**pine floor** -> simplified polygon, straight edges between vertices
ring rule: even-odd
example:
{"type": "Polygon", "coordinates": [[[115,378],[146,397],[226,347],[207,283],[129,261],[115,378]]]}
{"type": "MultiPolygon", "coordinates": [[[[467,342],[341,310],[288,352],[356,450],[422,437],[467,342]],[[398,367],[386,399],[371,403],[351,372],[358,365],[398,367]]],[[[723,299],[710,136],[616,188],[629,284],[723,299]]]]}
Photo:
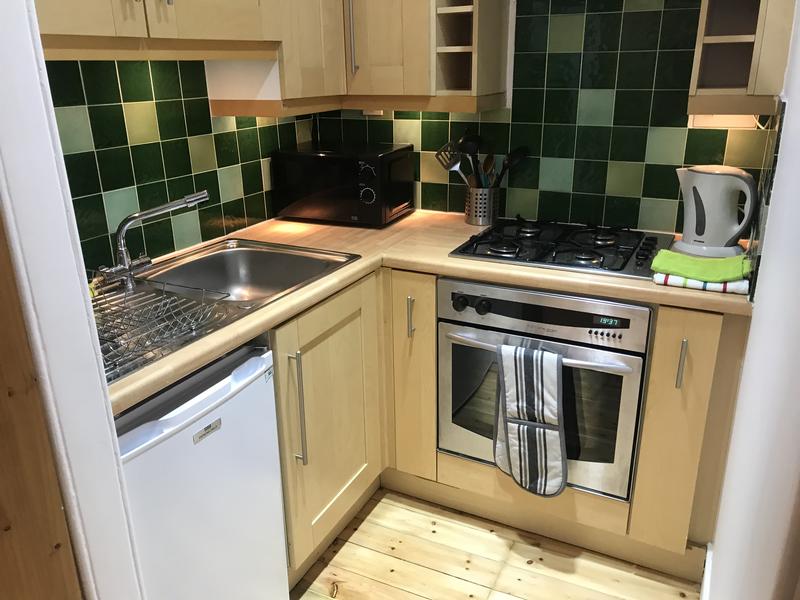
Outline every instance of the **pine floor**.
{"type": "Polygon", "coordinates": [[[456,600],[460,599],[493,600],[655,600],[699,597],[699,585],[670,577],[612,558],[381,489],[346,528],[292,592],[292,600],[456,600]]]}

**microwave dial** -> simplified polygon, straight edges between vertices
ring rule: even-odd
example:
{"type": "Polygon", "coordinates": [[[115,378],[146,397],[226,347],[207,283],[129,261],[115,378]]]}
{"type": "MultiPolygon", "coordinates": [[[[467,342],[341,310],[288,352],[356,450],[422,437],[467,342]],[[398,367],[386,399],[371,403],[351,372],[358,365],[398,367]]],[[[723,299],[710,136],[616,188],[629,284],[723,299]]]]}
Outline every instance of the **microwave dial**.
{"type": "Polygon", "coordinates": [[[376,199],[376,194],[374,190],[370,187],[362,186],[360,192],[360,199],[362,203],[367,204],[373,204],[376,199]]]}
{"type": "Polygon", "coordinates": [[[376,167],[364,161],[359,161],[359,176],[362,181],[369,181],[373,179],[377,176],[377,172],[376,167]]]}

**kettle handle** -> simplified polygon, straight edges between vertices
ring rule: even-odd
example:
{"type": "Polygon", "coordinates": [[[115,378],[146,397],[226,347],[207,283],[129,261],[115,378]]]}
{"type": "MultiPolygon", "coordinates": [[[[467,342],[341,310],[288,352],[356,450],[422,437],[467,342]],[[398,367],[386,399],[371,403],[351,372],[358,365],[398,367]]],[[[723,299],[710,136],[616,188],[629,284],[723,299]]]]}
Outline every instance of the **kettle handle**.
{"type": "Polygon", "coordinates": [[[748,226],[753,216],[758,195],[758,190],[754,178],[748,173],[735,176],[739,189],[746,195],[744,210],[744,217],[741,223],[733,226],[731,236],[726,245],[732,245],[737,244],[741,235],[748,226]]]}

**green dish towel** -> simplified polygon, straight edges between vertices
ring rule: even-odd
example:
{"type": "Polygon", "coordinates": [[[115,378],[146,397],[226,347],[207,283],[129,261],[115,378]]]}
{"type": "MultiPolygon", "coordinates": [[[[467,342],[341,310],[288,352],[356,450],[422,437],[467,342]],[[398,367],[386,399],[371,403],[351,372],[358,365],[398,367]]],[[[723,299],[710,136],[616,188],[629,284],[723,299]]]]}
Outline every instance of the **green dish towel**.
{"type": "Polygon", "coordinates": [[[658,253],[654,259],[651,267],[654,272],[679,276],[706,282],[725,282],[742,280],[748,277],[751,267],[751,262],[744,254],[732,257],[718,258],[710,258],[693,256],[662,249],[658,253]]]}

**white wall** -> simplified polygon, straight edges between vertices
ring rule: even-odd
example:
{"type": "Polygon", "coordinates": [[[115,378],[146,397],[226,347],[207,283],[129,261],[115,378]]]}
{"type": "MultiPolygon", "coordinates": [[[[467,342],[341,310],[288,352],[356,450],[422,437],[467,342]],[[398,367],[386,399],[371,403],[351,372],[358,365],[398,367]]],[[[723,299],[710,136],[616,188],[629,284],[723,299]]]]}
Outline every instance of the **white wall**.
{"type": "Polygon", "coordinates": [[[795,546],[800,543],[797,508],[800,504],[800,260],[798,256],[800,213],[800,38],[797,33],[800,20],[800,9],[796,15],[786,90],[787,109],[766,233],[764,250],[725,478],[714,547],[714,556],[708,589],[710,600],[775,599],[791,598],[798,574],[795,546]]]}

